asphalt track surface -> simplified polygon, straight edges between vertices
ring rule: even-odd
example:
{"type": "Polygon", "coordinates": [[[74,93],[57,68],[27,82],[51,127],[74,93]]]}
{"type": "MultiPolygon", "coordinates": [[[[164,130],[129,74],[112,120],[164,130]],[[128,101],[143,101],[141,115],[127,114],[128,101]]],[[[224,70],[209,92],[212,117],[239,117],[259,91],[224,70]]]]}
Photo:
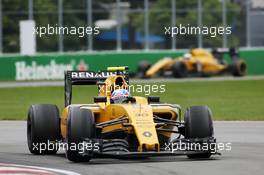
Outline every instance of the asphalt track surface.
{"type": "MultiPolygon", "coordinates": [[[[130,82],[133,83],[155,83],[160,82],[158,83],[177,82],[186,82],[205,81],[229,81],[248,80],[264,80],[264,76],[262,75],[258,75],[260,76],[247,76],[243,77],[223,76],[219,76],[204,78],[184,78],[180,79],[172,78],[163,78],[143,79],[131,79],[130,82]]],[[[0,82],[0,88],[5,88],[24,87],[31,87],[50,86],[64,86],[64,81],[8,81],[6,82],[0,82]]]]}
{"type": "Polygon", "coordinates": [[[81,174],[102,174],[106,175],[117,174],[123,175],[124,174],[130,175],[141,174],[163,174],[161,175],[171,174],[175,175],[179,174],[183,175],[187,174],[204,175],[210,174],[229,175],[247,175],[251,174],[258,175],[263,175],[264,171],[264,122],[215,122],[215,135],[219,142],[229,143],[230,141],[232,147],[231,151],[221,151],[222,155],[220,156],[215,156],[211,159],[197,160],[190,160],[184,156],[180,157],[158,157],[139,160],[98,159],[93,159],[88,163],[72,163],[67,160],[63,152],[56,155],[42,156],[31,155],[27,149],[26,136],[26,122],[22,121],[0,121],[0,163],[5,163],[44,167],[47,168],[53,168],[72,171],[81,174]]]}

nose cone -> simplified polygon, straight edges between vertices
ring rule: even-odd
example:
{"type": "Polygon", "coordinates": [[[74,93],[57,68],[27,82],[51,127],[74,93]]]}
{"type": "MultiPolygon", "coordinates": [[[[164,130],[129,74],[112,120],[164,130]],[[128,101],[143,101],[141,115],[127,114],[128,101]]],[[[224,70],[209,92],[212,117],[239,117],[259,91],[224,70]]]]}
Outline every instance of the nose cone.
{"type": "Polygon", "coordinates": [[[159,143],[156,130],[155,125],[153,118],[152,106],[148,105],[138,104],[134,104],[126,107],[126,110],[128,114],[129,118],[134,129],[135,134],[137,137],[139,144],[138,151],[142,152],[143,151],[159,151],[159,143]]]}

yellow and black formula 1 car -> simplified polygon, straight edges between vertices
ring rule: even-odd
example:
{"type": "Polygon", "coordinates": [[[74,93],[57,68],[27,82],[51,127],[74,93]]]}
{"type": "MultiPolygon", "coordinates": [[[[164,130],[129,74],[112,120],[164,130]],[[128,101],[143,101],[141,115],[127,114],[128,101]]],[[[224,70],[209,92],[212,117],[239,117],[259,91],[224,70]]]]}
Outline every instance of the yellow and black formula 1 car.
{"type": "Polygon", "coordinates": [[[208,158],[214,154],[218,154],[216,140],[213,135],[213,129],[212,114],[210,110],[207,106],[193,106],[188,108],[184,116],[184,121],[181,120],[181,109],[179,105],[175,104],[161,103],[159,97],[152,97],[126,96],[122,102],[116,102],[112,100],[111,94],[114,89],[128,89],[129,81],[127,67],[110,67],[108,71],[98,72],[69,71],[65,72],[65,106],[60,117],[59,111],[56,105],[48,104],[37,104],[31,106],[28,113],[27,126],[27,131],[28,147],[31,153],[36,154],[55,154],[62,144],[66,151],[66,157],[71,161],[77,162],[88,161],[92,158],[98,157],[111,158],[126,158],[139,157],[162,156],[186,155],[190,158],[208,158]],[[71,104],[72,90],[72,85],[98,85],[98,96],[94,97],[94,104],[71,104]],[[203,149],[205,144],[207,149],[203,149]]]}
{"type": "Polygon", "coordinates": [[[186,53],[183,57],[175,58],[175,59],[167,57],[160,60],[156,63],[152,65],[145,61],[140,62],[138,66],[138,77],[145,78],[149,78],[153,77],[157,75],[180,78],[191,76],[201,76],[199,77],[207,76],[223,74],[231,74],[234,76],[244,76],[246,73],[246,63],[241,59],[239,57],[238,51],[233,48],[228,49],[214,49],[211,53],[204,49],[191,49],[190,53],[186,53]],[[230,56],[231,60],[230,64],[226,63],[223,57],[226,53],[230,56]]]}

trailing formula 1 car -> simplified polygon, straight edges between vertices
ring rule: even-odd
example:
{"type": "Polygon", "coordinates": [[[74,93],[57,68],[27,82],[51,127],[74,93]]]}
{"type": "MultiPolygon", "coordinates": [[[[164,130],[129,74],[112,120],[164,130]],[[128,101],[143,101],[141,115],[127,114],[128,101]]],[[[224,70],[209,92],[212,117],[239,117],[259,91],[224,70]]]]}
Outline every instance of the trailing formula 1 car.
{"type": "Polygon", "coordinates": [[[209,158],[211,155],[218,154],[213,128],[212,115],[211,110],[206,106],[193,106],[188,108],[184,116],[184,122],[181,118],[181,107],[177,104],[161,103],[159,97],[147,97],[131,96],[129,89],[129,80],[127,67],[111,67],[106,71],[99,72],[77,71],[69,71],[65,72],[65,106],[60,117],[57,105],[47,104],[37,104],[30,107],[27,120],[27,138],[29,151],[34,154],[54,154],[61,148],[56,145],[66,145],[66,156],[70,161],[79,162],[88,161],[92,158],[98,157],[111,158],[128,158],[158,156],[166,156],[185,155],[191,158],[209,158]],[[72,85],[98,85],[98,95],[94,97],[94,103],[90,104],[71,104],[72,90],[72,85]],[[203,145],[207,145],[205,150],[203,145]],[[182,144],[186,145],[181,148],[182,144]]]}
{"type": "Polygon", "coordinates": [[[184,56],[175,58],[175,59],[167,57],[160,60],[152,65],[146,61],[140,62],[138,66],[138,77],[145,78],[150,78],[158,75],[170,77],[182,78],[192,76],[196,76],[200,77],[207,76],[223,74],[231,74],[234,76],[244,76],[246,73],[246,69],[247,67],[245,61],[239,58],[239,54],[237,50],[233,48],[228,49],[216,49],[212,51],[212,53],[204,49],[193,49],[188,53],[184,54],[184,56]],[[231,60],[230,64],[226,63],[224,59],[224,54],[229,54],[231,60]]]}

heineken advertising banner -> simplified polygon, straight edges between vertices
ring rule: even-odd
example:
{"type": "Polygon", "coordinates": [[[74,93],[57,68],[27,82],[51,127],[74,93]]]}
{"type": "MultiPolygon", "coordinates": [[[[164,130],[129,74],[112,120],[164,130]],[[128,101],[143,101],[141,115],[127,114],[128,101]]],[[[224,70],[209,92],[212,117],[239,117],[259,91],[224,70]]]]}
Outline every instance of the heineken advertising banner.
{"type": "Polygon", "coordinates": [[[15,64],[15,69],[16,75],[15,79],[18,80],[51,80],[62,79],[64,74],[63,74],[65,70],[76,70],[83,71],[88,70],[88,67],[85,61],[81,60],[80,63],[76,64],[75,60],[71,59],[69,63],[65,62],[66,63],[57,63],[55,59],[50,59],[50,60],[47,64],[43,64],[39,63],[36,60],[30,62],[32,63],[27,64],[26,61],[17,61],[15,64]]]}
{"type": "Polygon", "coordinates": [[[129,66],[131,71],[135,71],[138,63],[141,60],[148,60],[152,63],[165,56],[169,56],[173,57],[178,56],[183,53],[163,52],[154,53],[124,52],[117,53],[109,52],[104,52],[96,53],[90,53],[92,54],[84,53],[79,53],[57,54],[47,54],[32,56],[25,56],[13,55],[0,57],[0,80],[55,80],[64,79],[64,70],[80,70],[78,71],[89,70],[96,71],[101,70],[105,70],[109,66],[129,66]]]}
{"type": "MultiPolygon", "coordinates": [[[[147,60],[151,63],[153,63],[160,59],[164,57],[176,57],[182,55],[184,51],[177,52],[169,51],[155,51],[149,52],[140,51],[136,52],[106,52],[84,53],[76,53],[54,54],[41,54],[34,56],[4,55],[0,57],[0,80],[4,81],[15,80],[23,81],[30,80],[59,80],[64,78],[64,71],[67,70],[94,70],[92,71],[105,70],[109,66],[129,66],[131,72],[135,72],[137,68],[138,63],[142,60],[147,60]]],[[[244,58],[248,66],[248,74],[255,75],[264,74],[264,49],[260,49],[256,50],[244,50],[240,52],[241,57],[244,58]]]]}

